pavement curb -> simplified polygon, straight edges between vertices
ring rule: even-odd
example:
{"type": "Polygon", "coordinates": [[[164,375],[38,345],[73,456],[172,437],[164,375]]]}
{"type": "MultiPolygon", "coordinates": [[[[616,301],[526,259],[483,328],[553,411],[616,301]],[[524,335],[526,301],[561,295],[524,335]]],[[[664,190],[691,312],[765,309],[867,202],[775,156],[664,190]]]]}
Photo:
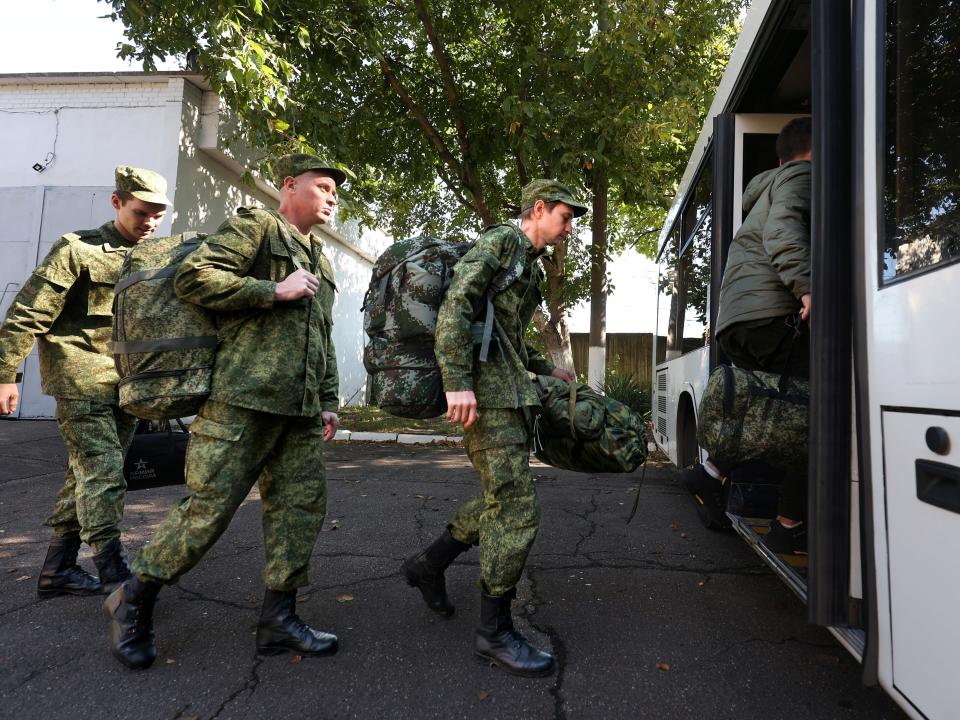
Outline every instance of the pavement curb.
{"type": "Polygon", "coordinates": [[[462,436],[451,436],[405,433],[393,433],[353,431],[340,429],[333,440],[340,442],[391,442],[403,444],[461,443],[462,436]]]}

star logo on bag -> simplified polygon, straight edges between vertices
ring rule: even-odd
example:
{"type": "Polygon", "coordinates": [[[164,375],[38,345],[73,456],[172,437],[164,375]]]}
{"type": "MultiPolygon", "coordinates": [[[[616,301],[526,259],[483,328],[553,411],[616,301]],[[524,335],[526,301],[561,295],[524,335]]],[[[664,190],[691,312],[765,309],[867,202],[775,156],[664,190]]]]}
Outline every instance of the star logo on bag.
{"type": "Polygon", "coordinates": [[[147,469],[148,462],[142,459],[135,462],[136,470],[138,471],[142,471],[147,469]]]}

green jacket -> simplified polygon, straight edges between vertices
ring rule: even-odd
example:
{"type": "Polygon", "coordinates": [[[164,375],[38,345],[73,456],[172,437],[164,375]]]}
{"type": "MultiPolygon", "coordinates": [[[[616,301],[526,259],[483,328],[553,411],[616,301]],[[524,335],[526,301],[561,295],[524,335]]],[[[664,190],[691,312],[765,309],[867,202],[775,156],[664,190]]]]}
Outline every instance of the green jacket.
{"type": "Polygon", "coordinates": [[[229,219],[183,262],[174,281],[178,297],[218,312],[221,340],[215,361],[210,399],[250,409],[289,416],[316,416],[322,411],[338,410],[338,375],[332,332],[332,308],[336,290],[331,263],[323,254],[323,242],[313,234],[306,238],[278,214],[258,208],[239,208],[237,215],[229,219]],[[303,266],[322,280],[314,298],[282,303],[273,302],[276,285],[296,270],[290,251],[303,266]]]}
{"type": "Polygon", "coordinates": [[[0,328],[0,383],[16,382],[16,369],[28,354],[37,340],[43,392],[56,398],[116,403],[118,378],[111,350],[113,289],[127,251],[136,244],[122,237],[111,221],[96,229],[66,234],[54,244],[45,258],[34,270],[15,297],[0,328]]]}
{"type": "Polygon", "coordinates": [[[790,315],[801,308],[800,297],[810,291],[810,228],[811,166],[809,161],[796,160],[758,175],[748,184],[743,196],[743,208],[748,214],[731,244],[721,287],[717,334],[734,323],[790,315]]]}
{"type": "Polygon", "coordinates": [[[453,279],[444,297],[437,319],[435,351],[441,370],[444,388],[447,392],[473,390],[480,408],[514,408],[539,405],[537,394],[527,371],[548,376],[555,367],[524,341],[524,334],[542,298],[538,287],[545,274],[538,263],[540,255],[527,236],[514,225],[499,225],[488,229],[455,266],[453,279]],[[493,299],[496,332],[499,342],[492,346],[486,362],[479,362],[479,346],[472,341],[471,326],[475,319],[484,319],[489,286],[498,274],[509,269],[516,255],[519,242],[524,249],[518,258],[521,266],[518,279],[493,299]]]}

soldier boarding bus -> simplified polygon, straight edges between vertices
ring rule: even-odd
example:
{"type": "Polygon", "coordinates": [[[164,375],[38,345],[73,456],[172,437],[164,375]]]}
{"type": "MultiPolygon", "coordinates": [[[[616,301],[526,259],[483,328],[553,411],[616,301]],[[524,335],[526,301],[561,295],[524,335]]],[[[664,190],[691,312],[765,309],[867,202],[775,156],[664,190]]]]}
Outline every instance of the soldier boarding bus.
{"type": "MultiPolygon", "coordinates": [[[[653,438],[680,470],[708,460],[698,441],[698,408],[711,370],[727,361],[714,339],[721,283],[731,242],[744,219],[743,191],[753,176],[777,166],[776,135],[793,117],[812,117],[810,232],[810,376],[807,493],[807,554],[786,557],[769,551],[761,540],[777,513],[778,471],[765,465],[731,472],[723,490],[721,517],[749,543],[807,605],[809,622],[826,627],[862,663],[864,683],[881,685],[911,717],[944,720],[960,717],[960,614],[960,577],[954,552],[960,543],[960,221],[960,5],[938,0],[754,0],[660,235],[657,328],[653,359],[653,438]]],[[[692,497],[691,511],[717,525],[692,497]]]]}

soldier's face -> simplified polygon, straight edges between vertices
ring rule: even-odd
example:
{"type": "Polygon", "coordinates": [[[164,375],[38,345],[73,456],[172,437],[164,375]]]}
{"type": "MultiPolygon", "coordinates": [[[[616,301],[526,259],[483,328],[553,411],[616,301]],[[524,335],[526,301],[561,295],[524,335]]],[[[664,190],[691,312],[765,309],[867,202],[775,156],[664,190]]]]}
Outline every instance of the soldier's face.
{"type": "Polygon", "coordinates": [[[311,225],[326,224],[331,218],[338,203],[336,182],[330,176],[317,171],[309,171],[292,178],[290,199],[298,215],[309,220],[311,225]]]}
{"type": "Polygon", "coordinates": [[[166,206],[147,202],[136,198],[132,198],[125,201],[115,194],[112,197],[112,204],[116,212],[115,227],[126,239],[135,242],[139,242],[153,235],[158,228],[166,213],[166,206]]]}
{"type": "Polygon", "coordinates": [[[551,208],[544,203],[543,208],[543,214],[538,218],[540,234],[547,246],[552,246],[571,235],[574,216],[573,209],[561,202],[559,202],[551,208]]]}

